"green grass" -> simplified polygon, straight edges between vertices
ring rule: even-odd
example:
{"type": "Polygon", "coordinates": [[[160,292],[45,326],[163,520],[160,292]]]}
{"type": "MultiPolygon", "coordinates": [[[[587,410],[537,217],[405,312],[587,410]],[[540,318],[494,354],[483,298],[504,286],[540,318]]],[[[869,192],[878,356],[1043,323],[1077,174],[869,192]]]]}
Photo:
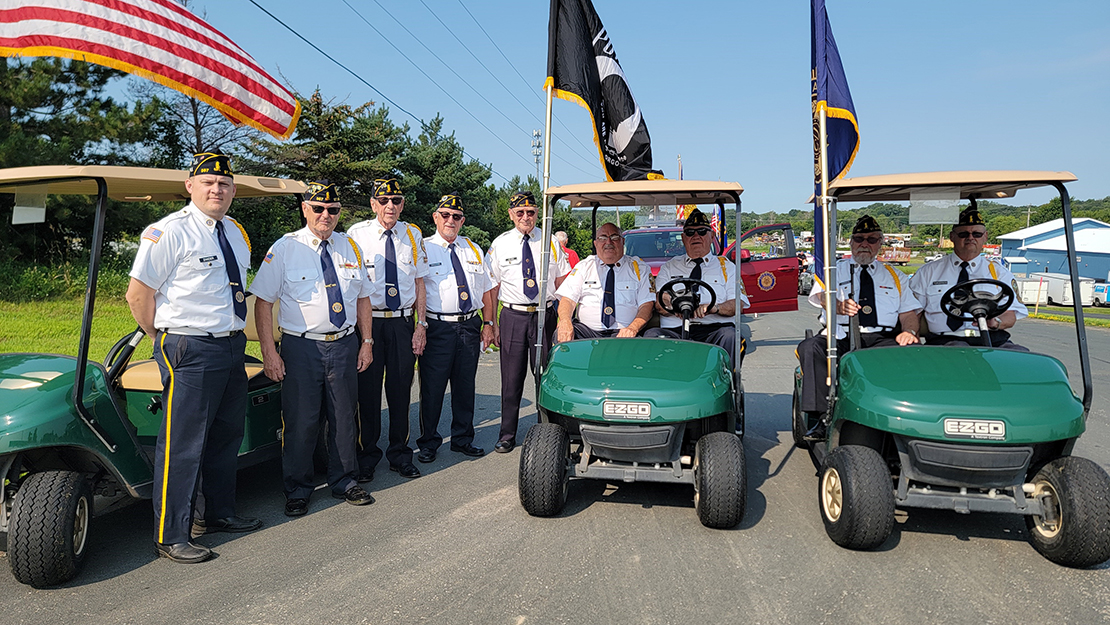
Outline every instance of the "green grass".
{"type": "MultiPolygon", "coordinates": [[[[1028,318],[1062,322],[1070,324],[1075,324],[1075,318],[1071,316],[1056,315],[1048,314],[1038,314],[1030,313],[1028,318]]],[[[1090,327],[1103,327],[1110,328],[1110,320],[1098,318],[1084,317],[1084,325],[1090,327]]]]}

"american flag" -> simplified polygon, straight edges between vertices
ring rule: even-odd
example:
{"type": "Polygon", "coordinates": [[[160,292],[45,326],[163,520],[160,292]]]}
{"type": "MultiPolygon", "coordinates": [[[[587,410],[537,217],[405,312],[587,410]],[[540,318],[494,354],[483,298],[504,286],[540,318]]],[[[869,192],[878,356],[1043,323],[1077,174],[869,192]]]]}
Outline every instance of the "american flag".
{"type": "Polygon", "coordinates": [[[20,0],[3,2],[0,8],[0,56],[44,56],[69,58],[110,67],[149,79],[213,106],[234,124],[250,126],[281,138],[292,135],[300,113],[300,105],[291,92],[273,79],[244,51],[233,42],[173,0],[20,0]]]}

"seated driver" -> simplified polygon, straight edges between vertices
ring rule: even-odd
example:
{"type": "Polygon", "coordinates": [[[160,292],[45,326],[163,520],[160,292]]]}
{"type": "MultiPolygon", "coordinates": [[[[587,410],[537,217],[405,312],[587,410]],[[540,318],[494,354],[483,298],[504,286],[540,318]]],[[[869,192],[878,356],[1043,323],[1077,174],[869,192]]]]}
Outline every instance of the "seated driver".
{"type": "Polygon", "coordinates": [[[607,222],[598,229],[594,242],[595,253],[578,263],[556,291],[556,296],[561,298],[558,311],[557,341],[563,342],[575,339],[609,337],[635,337],[651,317],[654,297],[650,290],[650,267],[638,258],[624,254],[624,242],[619,226],[607,222]]]}
{"type": "MultiPolygon", "coordinates": [[[[993,279],[1011,285],[1014,290],[1014,301],[1005,312],[987,321],[991,346],[1024,351],[1029,350],[1010,341],[1010,335],[1006,330],[1014,326],[1017,320],[1028,316],[1027,309],[1017,296],[1019,289],[1012,273],[1001,264],[979,255],[988,239],[987,230],[973,198],[972,204],[960,213],[958,221],[949,235],[955,252],[921,266],[908,283],[916,297],[924,306],[923,314],[929,331],[925,338],[928,345],[984,346],[978,327],[974,321],[953,319],[942,312],[940,303],[943,295],[956,284],[975,279],[993,279]]],[[[982,290],[992,290],[990,286],[982,290]]]]}
{"type": "MultiPolygon", "coordinates": [[[[678,255],[661,266],[655,280],[656,289],[660,289],[670,281],[679,278],[689,278],[703,281],[709,285],[716,297],[716,303],[711,309],[708,304],[711,297],[704,287],[700,287],[700,304],[692,316],[689,336],[690,340],[718,345],[726,350],[732,358],[743,357],[743,344],[739,354],[735,354],[735,330],[734,317],[736,310],[735,265],[723,257],[712,254],[712,238],[714,234],[707,216],[695,207],[685,222],[681,239],[685,249],[685,254],[678,255]]],[[[679,338],[682,319],[656,303],[655,308],[661,314],[660,327],[646,331],[645,336],[679,338]]],[[[741,286],[739,296],[743,307],[748,307],[749,301],[741,286]]],[[[663,294],[664,304],[669,307],[670,301],[669,295],[663,294]]]]}

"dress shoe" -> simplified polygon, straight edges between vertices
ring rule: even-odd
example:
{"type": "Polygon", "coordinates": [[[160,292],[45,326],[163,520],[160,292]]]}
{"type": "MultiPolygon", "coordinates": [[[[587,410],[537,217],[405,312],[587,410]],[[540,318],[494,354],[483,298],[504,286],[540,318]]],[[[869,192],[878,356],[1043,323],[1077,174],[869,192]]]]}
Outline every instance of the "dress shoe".
{"type": "Polygon", "coordinates": [[[434,461],[436,457],[436,451],[432,450],[421,450],[417,456],[417,460],[422,463],[430,463],[434,461]]]}
{"type": "Polygon", "coordinates": [[[406,463],[398,466],[390,466],[390,470],[398,473],[401,477],[408,478],[417,478],[421,476],[421,473],[417,467],[411,463],[406,463]]]}
{"type": "Polygon", "coordinates": [[[261,528],[262,523],[261,519],[246,517],[229,517],[225,518],[211,520],[199,519],[194,519],[191,532],[192,536],[195,537],[209,533],[223,532],[236,533],[241,533],[253,531],[261,528]]]}
{"type": "Polygon", "coordinates": [[[333,497],[337,499],[344,499],[348,504],[359,506],[372,504],[376,501],[369,493],[360,486],[354,485],[348,489],[345,493],[339,494],[333,493],[333,497]]]}
{"type": "Polygon", "coordinates": [[[515,441],[511,440],[503,440],[497,442],[493,450],[498,453],[506,453],[510,452],[514,449],[515,445],[515,441]]]}
{"type": "Polygon", "coordinates": [[[372,481],[374,477],[374,472],[371,468],[371,470],[365,470],[361,471],[357,474],[355,479],[359,483],[367,483],[372,481]]]}
{"type": "Polygon", "coordinates": [[[189,564],[202,562],[210,558],[213,553],[209,549],[191,542],[185,542],[170,544],[156,543],[155,542],[157,557],[163,557],[177,563],[189,564]]]}
{"type": "Polygon", "coordinates": [[[476,447],[469,443],[464,445],[451,445],[451,451],[458,452],[471,457],[480,457],[484,455],[484,449],[476,447]]]}
{"type": "Polygon", "coordinates": [[[803,438],[809,442],[822,442],[827,440],[827,425],[823,419],[817,422],[811,429],[806,432],[803,438]]]}
{"type": "Polygon", "coordinates": [[[291,517],[296,517],[306,515],[308,508],[308,499],[300,498],[287,499],[284,510],[285,515],[291,517]]]}

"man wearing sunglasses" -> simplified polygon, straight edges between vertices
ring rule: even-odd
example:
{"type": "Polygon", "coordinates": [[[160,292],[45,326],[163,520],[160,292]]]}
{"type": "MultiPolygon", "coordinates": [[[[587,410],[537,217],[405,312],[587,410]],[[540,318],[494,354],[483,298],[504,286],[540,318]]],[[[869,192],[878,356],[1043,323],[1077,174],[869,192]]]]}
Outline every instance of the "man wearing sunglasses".
{"type": "Polygon", "coordinates": [[[561,343],[574,339],[612,337],[635,337],[651,317],[654,297],[650,290],[650,267],[640,259],[624,254],[624,241],[619,227],[612,223],[606,223],[599,227],[594,242],[595,254],[578,263],[556,293],[560,297],[557,339],[561,343]]]}
{"type": "MultiPolygon", "coordinates": [[[[715,235],[708,217],[695,207],[685,221],[681,239],[686,253],[675,257],[660,267],[655,280],[656,288],[660,288],[668,282],[678,278],[692,278],[708,283],[716,296],[716,302],[711,310],[708,305],[709,297],[702,286],[701,301],[705,302],[697,308],[692,319],[689,334],[690,340],[718,345],[726,350],[732,358],[743,358],[743,345],[738,355],[735,350],[735,330],[734,317],[737,305],[735,287],[735,265],[723,257],[712,254],[712,240],[715,235]]],[[[676,338],[680,337],[681,320],[656,303],[655,308],[660,314],[660,327],[646,331],[645,336],[676,338]]],[[[745,307],[750,303],[742,289],[738,296],[745,307]]]]}
{"type": "Polygon", "coordinates": [[[984,345],[974,321],[953,320],[941,311],[940,302],[944,293],[958,283],[980,278],[993,279],[1012,285],[1015,291],[1015,299],[1010,308],[997,317],[988,320],[989,334],[992,346],[1027,351],[1027,349],[1012,342],[1007,330],[1015,325],[1017,320],[1028,316],[1027,309],[1017,296],[1018,289],[1013,274],[1001,264],[990,260],[980,255],[988,239],[987,229],[973,198],[972,204],[960,213],[958,221],[949,235],[955,252],[923,265],[910,280],[910,287],[919,301],[924,305],[923,315],[929,330],[925,343],[934,345],[977,346],[984,345]]]}
{"type": "Polygon", "coordinates": [[[399,220],[405,204],[399,181],[392,178],[375,181],[370,200],[377,218],[360,222],[349,228],[348,233],[362,249],[365,269],[375,288],[371,296],[372,312],[373,362],[359,377],[359,483],[372,481],[376,466],[383,454],[377,443],[381,434],[381,400],[384,379],[390,380],[385,391],[389,414],[388,446],[384,454],[391,470],[406,478],[417,478],[422,474],[412,462],[413,451],[409,444],[409,416],[410,394],[417,357],[422,354],[426,343],[425,292],[424,278],[428,273],[428,261],[421,231],[415,226],[399,220]]]}
{"type": "Polygon", "coordinates": [[[570,271],[566,256],[554,238],[541,242],[542,230],[536,227],[538,208],[533,193],[525,191],[511,196],[508,212],[515,228],[498,236],[492,243],[486,258],[486,265],[494,288],[491,299],[503,303],[497,325],[489,318],[483,330],[483,344],[493,343],[500,346],[500,367],[502,382],[500,435],[493,451],[508,454],[515,446],[520,405],[526,376],[535,360],[539,313],[545,314],[545,334],[542,338],[544,354],[550,350],[556,323],[554,303],[556,291],[570,271]],[[540,293],[540,271],[545,245],[550,251],[546,293],[540,293]]]}
{"type": "Polygon", "coordinates": [[[425,464],[434,461],[442,440],[438,430],[447,384],[451,386],[451,450],[474,458],[484,455],[484,450],[474,445],[475,380],[482,341],[483,319],[493,319],[495,310],[492,298],[486,295],[491,286],[484,264],[482,250],[468,238],[459,234],[465,220],[462,203],[457,194],[443,195],[432,214],[438,232],[425,240],[428,255],[429,273],[424,280],[428,313],[427,344],[420,358],[419,374],[421,395],[419,451],[417,459],[425,464]]]}
{"type": "Polygon", "coordinates": [[[306,514],[310,497],[315,488],[313,456],[322,422],[327,424],[328,454],[327,480],[333,496],[353,505],[368,505],[375,501],[357,482],[358,464],[356,444],[357,428],[358,373],[369,367],[372,354],[370,293],[373,288],[364,271],[360,248],[346,234],[335,232],[341,207],[336,186],[325,181],[311,183],[301,205],[306,227],[280,238],[269,250],[250,288],[256,296],[255,318],[266,376],[282,384],[282,469],[286,516],[296,517],[306,514]],[[279,301],[280,354],[273,338],[272,316],[274,303],[279,301]],[[356,325],[363,338],[356,336],[356,325]]]}
{"type": "MultiPolygon", "coordinates": [[[[838,285],[837,292],[836,336],[838,353],[844,354],[849,351],[849,322],[851,317],[859,318],[861,348],[914,345],[918,343],[918,313],[922,308],[909,287],[909,277],[877,258],[882,248],[884,237],[880,226],[870,215],[864,215],[858,219],[852,230],[850,241],[851,257],[837,260],[836,272],[838,285]]],[[[827,413],[827,327],[824,310],[824,286],[818,275],[809,296],[809,302],[821,310],[819,320],[826,328],[822,333],[801,342],[797,349],[803,375],[800,410],[823,415],[827,413]]],[[[823,417],[806,437],[815,440],[823,440],[828,426],[823,417]]]]}

